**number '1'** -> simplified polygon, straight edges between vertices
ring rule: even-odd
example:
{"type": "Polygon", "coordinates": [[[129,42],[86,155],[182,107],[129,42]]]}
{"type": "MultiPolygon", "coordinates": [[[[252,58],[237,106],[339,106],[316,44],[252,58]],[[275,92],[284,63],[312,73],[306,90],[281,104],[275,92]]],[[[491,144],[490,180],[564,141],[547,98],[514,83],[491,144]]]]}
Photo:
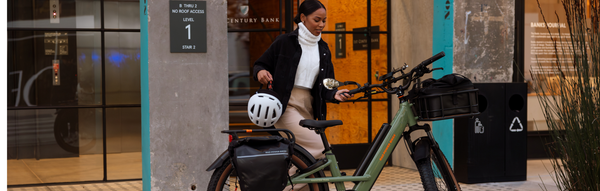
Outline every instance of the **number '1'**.
{"type": "Polygon", "coordinates": [[[191,24],[189,24],[184,28],[188,29],[188,39],[191,39],[191,24]]]}

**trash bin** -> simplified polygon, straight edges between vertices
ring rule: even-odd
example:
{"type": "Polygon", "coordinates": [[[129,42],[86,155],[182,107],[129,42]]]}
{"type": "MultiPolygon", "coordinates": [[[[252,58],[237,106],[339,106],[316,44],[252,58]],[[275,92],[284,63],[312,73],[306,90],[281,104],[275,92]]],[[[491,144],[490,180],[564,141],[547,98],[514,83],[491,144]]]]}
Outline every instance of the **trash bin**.
{"type": "Polygon", "coordinates": [[[454,167],[457,180],[464,183],[477,183],[511,181],[526,181],[527,157],[527,108],[526,99],[527,87],[526,83],[475,83],[474,87],[479,89],[479,107],[480,115],[469,118],[455,118],[455,142],[454,167]]]}

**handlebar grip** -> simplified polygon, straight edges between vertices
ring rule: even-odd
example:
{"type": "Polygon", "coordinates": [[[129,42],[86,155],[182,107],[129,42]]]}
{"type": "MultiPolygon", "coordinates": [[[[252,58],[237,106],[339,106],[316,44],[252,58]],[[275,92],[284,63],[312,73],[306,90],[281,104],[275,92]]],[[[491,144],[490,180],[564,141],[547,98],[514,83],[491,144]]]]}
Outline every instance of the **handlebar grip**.
{"type": "Polygon", "coordinates": [[[431,58],[433,60],[430,62],[434,62],[445,56],[445,54],[442,50],[441,52],[435,55],[431,58]]]}
{"type": "Polygon", "coordinates": [[[421,63],[424,66],[426,66],[436,61],[445,56],[445,54],[443,51],[435,55],[428,59],[427,59],[421,63]]]}
{"type": "Polygon", "coordinates": [[[348,93],[350,94],[354,94],[359,93],[363,91],[363,90],[362,86],[361,88],[354,89],[349,91],[348,93]]]}

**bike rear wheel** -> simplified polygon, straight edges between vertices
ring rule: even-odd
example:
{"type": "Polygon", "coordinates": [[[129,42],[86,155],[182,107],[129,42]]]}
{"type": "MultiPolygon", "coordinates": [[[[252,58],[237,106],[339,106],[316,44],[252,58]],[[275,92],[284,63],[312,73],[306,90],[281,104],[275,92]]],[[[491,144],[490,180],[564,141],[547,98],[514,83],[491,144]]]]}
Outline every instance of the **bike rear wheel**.
{"type": "Polygon", "coordinates": [[[423,186],[426,191],[460,191],[461,189],[455,177],[451,167],[440,149],[432,146],[430,150],[430,157],[416,162],[421,178],[423,186]]]}
{"type": "MultiPolygon", "coordinates": [[[[224,161],[224,164],[216,169],[210,179],[207,191],[234,191],[236,187],[236,184],[239,184],[239,182],[234,174],[234,169],[229,158],[224,161]]],[[[301,151],[295,150],[294,154],[291,159],[292,165],[300,169],[304,169],[308,167],[313,164],[312,156],[305,156],[301,151]]],[[[323,191],[328,190],[327,184],[320,184],[314,183],[307,185],[311,191],[323,191]]],[[[318,172],[308,177],[312,178],[321,177],[325,177],[322,173],[318,172]]],[[[299,187],[294,187],[294,190],[299,190],[299,187]]]]}

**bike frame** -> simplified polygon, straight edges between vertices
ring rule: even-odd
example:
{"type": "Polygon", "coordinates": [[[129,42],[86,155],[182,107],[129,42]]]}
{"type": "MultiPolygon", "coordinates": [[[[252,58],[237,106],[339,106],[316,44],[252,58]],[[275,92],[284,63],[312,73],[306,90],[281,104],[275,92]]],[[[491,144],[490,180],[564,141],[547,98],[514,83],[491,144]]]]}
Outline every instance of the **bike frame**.
{"type": "Polygon", "coordinates": [[[336,189],[339,191],[344,191],[346,190],[344,182],[358,182],[351,190],[362,191],[370,190],[377,179],[391,153],[395,149],[407,126],[413,126],[417,124],[418,117],[415,117],[413,112],[411,103],[405,101],[400,104],[400,108],[394,117],[390,125],[390,129],[374,156],[368,164],[369,164],[363,176],[342,176],[335,156],[330,149],[325,154],[327,162],[312,170],[291,178],[291,182],[294,184],[305,183],[335,183],[336,189]],[[327,167],[329,167],[332,177],[316,178],[306,178],[309,176],[327,167]]]}

